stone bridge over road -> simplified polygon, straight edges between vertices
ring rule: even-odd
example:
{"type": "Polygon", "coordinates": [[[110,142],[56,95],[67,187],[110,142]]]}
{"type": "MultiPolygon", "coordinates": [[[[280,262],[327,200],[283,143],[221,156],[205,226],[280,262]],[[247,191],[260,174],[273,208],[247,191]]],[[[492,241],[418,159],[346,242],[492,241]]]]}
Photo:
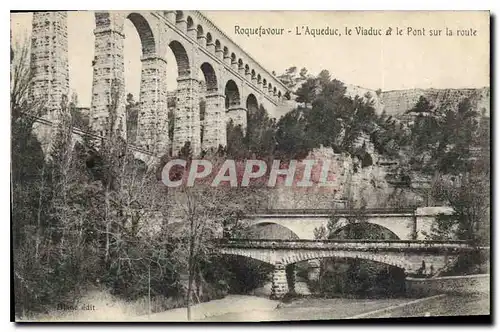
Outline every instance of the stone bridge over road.
{"type": "Polygon", "coordinates": [[[287,293],[289,288],[286,275],[286,265],[292,265],[298,262],[330,257],[343,258],[359,258],[383,263],[401,268],[407,273],[415,273],[421,268],[424,261],[427,268],[431,268],[435,271],[443,268],[461,253],[466,253],[476,249],[463,241],[438,241],[394,240],[388,241],[382,240],[376,241],[370,240],[260,240],[224,239],[218,243],[218,250],[220,254],[248,257],[273,265],[272,293],[273,297],[280,297],[287,293]]]}
{"type": "Polygon", "coordinates": [[[314,239],[314,230],[322,226],[327,227],[328,223],[333,217],[338,218],[335,231],[339,231],[344,227],[349,224],[349,220],[353,220],[378,225],[391,232],[400,240],[425,240],[424,234],[431,231],[432,224],[439,214],[449,215],[454,211],[448,207],[423,207],[421,208],[398,209],[376,208],[371,208],[358,210],[348,209],[324,210],[326,209],[311,209],[299,210],[295,209],[285,210],[271,210],[245,215],[245,221],[248,226],[255,227],[260,227],[271,224],[276,224],[291,230],[300,239],[314,239]]]}

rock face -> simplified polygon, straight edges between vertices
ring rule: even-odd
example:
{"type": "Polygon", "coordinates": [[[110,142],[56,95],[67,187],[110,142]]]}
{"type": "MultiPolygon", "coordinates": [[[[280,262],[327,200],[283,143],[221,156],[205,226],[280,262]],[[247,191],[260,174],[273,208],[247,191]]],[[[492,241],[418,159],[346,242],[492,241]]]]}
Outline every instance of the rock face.
{"type": "Polygon", "coordinates": [[[480,112],[484,112],[484,115],[489,117],[490,111],[490,88],[484,87],[486,88],[474,89],[424,89],[400,90],[381,92],[380,99],[387,114],[396,116],[401,114],[415,105],[420,97],[420,96],[424,96],[433,106],[450,104],[450,106],[455,107],[460,102],[466,98],[470,98],[473,104],[480,112]]]}
{"type": "Polygon", "coordinates": [[[379,113],[384,111],[389,115],[398,117],[404,114],[408,110],[414,107],[421,96],[423,96],[434,106],[450,105],[452,107],[456,107],[460,102],[466,98],[470,98],[473,106],[481,113],[488,117],[490,114],[490,87],[474,89],[415,89],[403,90],[381,91],[376,91],[353,85],[346,84],[346,95],[353,97],[357,95],[363,97],[368,93],[373,101],[375,110],[379,113]]]}
{"type": "Polygon", "coordinates": [[[352,200],[355,207],[364,206],[368,208],[377,207],[405,207],[423,204],[423,197],[411,188],[404,188],[396,186],[387,181],[387,176],[390,171],[390,166],[386,166],[376,153],[372,154],[373,164],[363,168],[359,159],[346,154],[335,154],[331,148],[321,147],[312,151],[305,159],[311,159],[322,163],[327,160],[330,164],[328,178],[333,180],[334,187],[321,187],[316,185],[308,188],[286,187],[281,184],[271,190],[269,194],[268,207],[278,209],[297,209],[320,208],[327,209],[335,207],[340,208],[346,207],[347,200],[352,200]]]}

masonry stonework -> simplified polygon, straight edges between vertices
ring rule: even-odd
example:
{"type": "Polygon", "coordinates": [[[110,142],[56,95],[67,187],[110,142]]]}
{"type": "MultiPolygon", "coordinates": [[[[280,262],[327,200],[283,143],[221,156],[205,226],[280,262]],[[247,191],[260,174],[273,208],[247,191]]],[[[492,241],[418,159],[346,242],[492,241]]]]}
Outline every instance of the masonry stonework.
{"type": "Polygon", "coordinates": [[[199,102],[199,84],[196,79],[189,77],[182,77],[177,80],[178,84],[175,117],[175,126],[172,146],[173,154],[176,155],[188,141],[190,145],[193,155],[198,155],[201,150],[200,125],[199,102]]]}
{"type": "Polygon", "coordinates": [[[273,299],[277,299],[281,298],[288,293],[288,285],[286,271],[285,266],[280,264],[276,264],[274,268],[272,276],[271,297],[273,299]]]}
{"type": "Polygon", "coordinates": [[[143,56],[142,61],[141,84],[140,89],[140,100],[141,104],[138,119],[138,137],[137,142],[142,148],[160,155],[165,152],[168,145],[168,123],[167,100],[167,86],[166,82],[167,68],[167,63],[165,59],[154,55],[150,56],[143,56]]]}
{"type": "Polygon", "coordinates": [[[203,122],[203,134],[202,149],[206,151],[212,149],[217,150],[220,145],[224,147],[227,145],[226,134],[226,114],[224,106],[225,100],[225,96],[220,94],[214,93],[216,94],[207,94],[205,98],[206,104],[205,118],[203,122]]]}
{"type": "MultiPolygon", "coordinates": [[[[63,96],[68,97],[69,91],[68,44],[67,20],[67,12],[33,12],[31,46],[31,61],[30,66],[33,76],[29,92],[30,102],[43,103],[45,111],[43,119],[52,123],[57,126],[62,117],[61,111],[62,111],[63,96]]],[[[52,140],[52,131],[50,127],[44,126],[35,126],[35,130],[42,144],[44,150],[46,152],[52,140]]]]}
{"type": "Polygon", "coordinates": [[[95,55],[93,63],[93,76],[91,110],[90,115],[92,128],[98,135],[103,136],[107,135],[110,129],[119,131],[121,136],[126,138],[125,97],[124,86],[125,82],[124,77],[124,68],[123,51],[124,45],[123,20],[120,14],[114,13],[97,12],[95,15],[96,24],[95,35],[95,55]],[[109,127],[113,121],[113,128],[109,127]],[[112,114],[116,111],[116,115],[112,114]]]}

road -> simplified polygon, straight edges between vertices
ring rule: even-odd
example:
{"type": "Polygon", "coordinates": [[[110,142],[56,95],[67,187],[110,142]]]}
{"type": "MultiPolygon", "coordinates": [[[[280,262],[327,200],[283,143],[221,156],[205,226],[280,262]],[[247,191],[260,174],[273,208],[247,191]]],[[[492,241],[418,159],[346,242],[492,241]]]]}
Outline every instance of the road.
{"type": "Polygon", "coordinates": [[[273,310],[251,310],[241,313],[232,313],[204,318],[198,321],[238,322],[243,321],[279,321],[302,320],[320,320],[345,319],[357,316],[369,315],[370,318],[395,317],[442,316],[469,315],[489,315],[489,297],[485,295],[461,296],[447,295],[419,301],[412,299],[318,299],[311,298],[298,300],[273,310]],[[405,305],[411,301],[411,305],[405,305]]]}

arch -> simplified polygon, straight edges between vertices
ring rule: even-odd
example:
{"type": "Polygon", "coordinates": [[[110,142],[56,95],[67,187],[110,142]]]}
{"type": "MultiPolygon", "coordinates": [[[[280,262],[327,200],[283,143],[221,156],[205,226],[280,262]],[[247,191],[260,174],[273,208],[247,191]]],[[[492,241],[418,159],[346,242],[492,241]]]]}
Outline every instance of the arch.
{"type": "Polygon", "coordinates": [[[364,251],[346,250],[314,250],[292,249],[284,251],[279,249],[275,250],[255,248],[221,248],[219,251],[220,254],[241,256],[255,259],[267,263],[274,264],[287,265],[315,259],[328,258],[341,258],[362,259],[381,263],[393,266],[405,270],[411,270],[409,262],[405,263],[405,258],[403,253],[398,253],[395,255],[386,255],[383,253],[377,253],[364,251]]]}
{"type": "Polygon", "coordinates": [[[240,58],[238,61],[238,69],[243,69],[244,65],[243,64],[243,60],[240,58]]]}
{"type": "Polygon", "coordinates": [[[126,17],[131,21],[135,27],[137,31],[141,41],[142,51],[143,56],[154,55],[156,54],[155,38],[148,22],[141,14],[131,13],[126,17]]]}
{"type": "Polygon", "coordinates": [[[385,226],[381,225],[375,223],[367,222],[350,223],[344,222],[338,228],[334,229],[332,233],[335,238],[339,238],[337,235],[343,235],[340,233],[344,231],[349,233],[355,235],[350,237],[344,237],[347,235],[344,235],[340,238],[347,239],[361,239],[384,240],[390,240],[388,239],[400,240],[400,237],[394,232],[385,226]],[[361,234],[369,234],[371,237],[367,237],[361,234]]]}
{"type": "Polygon", "coordinates": [[[272,92],[272,86],[270,82],[268,85],[268,91],[271,92],[272,92]]]}
{"type": "Polygon", "coordinates": [[[215,42],[215,51],[217,52],[221,50],[221,44],[219,40],[217,39],[215,42]]]}
{"type": "Polygon", "coordinates": [[[267,82],[267,80],[264,78],[262,82],[264,88],[265,86],[266,88],[267,82]]]}
{"type": "Polygon", "coordinates": [[[263,256],[253,252],[244,252],[229,250],[224,250],[217,252],[213,252],[222,255],[231,256],[242,257],[252,259],[262,263],[267,263],[265,264],[273,265],[274,264],[263,256]]]}
{"type": "Polygon", "coordinates": [[[275,96],[277,92],[277,88],[275,86],[273,89],[273,93],[275,96]]]}
{"type": "Polygon", "coordinates": [[[257,83],[260,84],[261,84],[261,79],[262,81],[261,76],[259,73],[257,76],[257,83]]]}
{"type": "Polygon", "coordinates": [[[245,66],[245,74],[248,75],[250,71],[249,65],[247,63],[245,66]]]}
{"type": "Polygon", "coordinates": [[[251,79],[255,79],[256,73],[254,69],[252,69],[251,72],[251,79]]]}
{"type": "Polygon", "coordinates": [[[288,229],[297,235],[301,239],[314,239],[314,229],[323,226],[324,222],[319,220],[315,220],[304,224],[305,223],[296,222],[296,219],[289,218],[277,219],[268,219],[262,218],[264,219],[259,219],[251,221],[251,225],[255,225],[271,223],[277,224],[284,227],[288,229]]]}
{"type": "Polygon", "coordinates": [[[194,22],[192,18],[190,17],[192,16],[188,16],[187,19],[187,29],[188,31],[192,29],[194,26],[194,22]]]}
{"type": "Polygon", "coordinates": [[[284,240],[298,240],[299,238],[296,232],[295,232],[289,228],[278,223],[268,222],[264,222],[248,227],[245,232],[245,238],[255,239],[284,240]],[[262,232],[268,233],[263,236],[262,232]]]}
{"type": "Polygon", "coordinates": [[[235,52],[231,53],[231,64],[233,64],[237,62],[235,53],[233,53],[235,52]]]}
{"type": "Polygon", "coordinates": [[[201,25],[197,25],[197,38],[204,37],[203,27],[201,25]]]}
{"type": "Polygon", "coordinates": [[[227,47],[228,46],[224,46],[223,51],[223,55],[225,59],[229,54],[229,51],[227,47]]]}
{"type": "Polygon", "coordinates": [[[302,251],[298,250],[290,255],[282,259],[281,263],[285,265],[316,259],[327,258],[339,258],[362,259],[381,263],[396,267],[406,271],[407,264],[404,263],[404,256],[399,257],[389,256],[382,253],[377,253],[362,251],[333,250],[328,251],[326,250],[320,250],[302,251]]]}
{"type": "Polygon", "coordinates": [[[213,43],[213,39],[211,34],[210,33],[209,31],[206,36],[206,44],[207,46],[212,44],[213,43]]]}
{"type": "Polygon", "coordinates": [[[281,98],[282,94],[281,95],[281,91],[278,91],[278,98],[281,98]]]}
{"type": "Polygon", "coordinates": [[[257,99],[254,94],[250,94],[247,96],[246,103],[246,107],[249,113],[250,113],[253,111],[257,111],[259,107],[257,99]]]}
{"type": "Polygon", "coordinates": [[[240,104],[240,95],[238,87],[234,80],[228,80],[225,86],[226,106],[226,108],[229,108],[233,106],[239,106],[240,104]]]}
{"type": "Polygon", "coordinates": [[[184,17],[184,15],[183,11],[176,10],[178,11],[175,12],[176,16],[176,22],[180,22],[183,21],[184,17]]]}
{"type": "Polygon", "coordinates": [[[189,74],[190,70],[189,59],[186,51],[183,45],[179,42],[175,40],[171,42],[170,42],[169,46],[173,53],[177,63],[179,77],[189,74]]]}
{"type": "Polygon", "coordinates": [[[203,73],[206,83],[207,92],[208,91],[216,91],[217,89],[217,79],[215,71],[212,65],[207,62],[204,62],[200,67],[203,73]]]}

